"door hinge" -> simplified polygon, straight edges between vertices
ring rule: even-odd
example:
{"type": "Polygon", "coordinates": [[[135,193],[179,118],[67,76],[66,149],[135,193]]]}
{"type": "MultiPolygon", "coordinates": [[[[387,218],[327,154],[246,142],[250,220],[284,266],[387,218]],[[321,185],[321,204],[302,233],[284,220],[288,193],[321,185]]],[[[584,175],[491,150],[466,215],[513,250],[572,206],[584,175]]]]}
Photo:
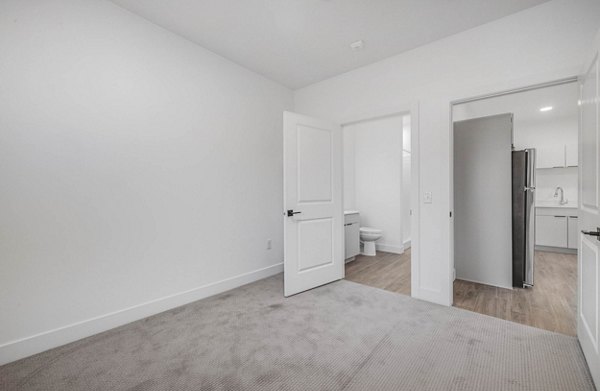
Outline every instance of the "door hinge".
{"type": "Polygon", "coordinates": [[[452,218],[452,211],[449,212],[449,217],[452,218]]]}

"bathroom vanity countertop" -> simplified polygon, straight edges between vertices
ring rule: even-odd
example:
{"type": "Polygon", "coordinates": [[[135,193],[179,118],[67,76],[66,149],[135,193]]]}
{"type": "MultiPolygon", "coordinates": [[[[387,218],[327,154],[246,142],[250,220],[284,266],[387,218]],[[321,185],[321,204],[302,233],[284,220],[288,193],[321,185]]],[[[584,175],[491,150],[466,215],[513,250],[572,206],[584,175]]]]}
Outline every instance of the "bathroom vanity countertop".
{"type": "Polygon", "coordinates": [[[360,212],[356,210],[346,210],[345,212],[344,210],[344,215],[354,214],[358,214],[360,212]]]}

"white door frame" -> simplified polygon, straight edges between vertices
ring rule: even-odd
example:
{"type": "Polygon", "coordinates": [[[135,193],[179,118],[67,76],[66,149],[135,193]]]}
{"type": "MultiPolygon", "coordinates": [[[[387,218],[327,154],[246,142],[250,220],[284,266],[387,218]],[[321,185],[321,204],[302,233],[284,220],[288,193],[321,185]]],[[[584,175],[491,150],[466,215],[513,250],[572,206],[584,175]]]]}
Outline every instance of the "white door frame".
{"type": "MultiPolygon", "coordinates": [[[[453,106],[464,103],[506,95],[559,85],[578,82],[578,76],[571,76],[546,82],[531,84],[520,87],[482,94],[473,95],[469,97],[465,97],[450,99],[448,104],[449,116],[448,130],[449,132],[449,189],[450,212],[454,211],[454,169],[453,165],[454,161],[454,135],[453,106]]],[[[450,296],[449,301],[451,306],[453,303],[453,284],[455,277],[454,254],[454,219],[453,212],[449,219],[449,238],[450,236],[449,251],[450,266],[452,270],[450,285],[450,296]]]]}
{"type": "Polygon", "coordinates": [[[411,296],[416,298],[420,297],[419,283],[420,279],[420,270],[419,266],[420,252],[420,226],[419,222],[420,208],[419,188],[420,184],[419,155],[419,101],[410,101],[403,104],[398,104],[377,110],[371,110],[367,112],[349,114],[345,116],[340,123],[342,127],[362,122],[396,116],[403,115],[409,115],[411,119],[411,209],[412,213],[411,218],[411,296]]]}

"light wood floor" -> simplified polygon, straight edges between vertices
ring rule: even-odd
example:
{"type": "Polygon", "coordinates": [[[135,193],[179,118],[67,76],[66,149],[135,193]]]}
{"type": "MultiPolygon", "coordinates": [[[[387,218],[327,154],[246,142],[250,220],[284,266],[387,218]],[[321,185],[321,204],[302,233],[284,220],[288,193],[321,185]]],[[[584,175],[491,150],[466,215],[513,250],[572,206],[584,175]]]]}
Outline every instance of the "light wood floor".
{"type": "MultiPolygon", "coordinates": [[[[459,280],[454,282],[454,303],[456,307],[535,327],[570,335],[576,335],[576,306],[577,260],[576,255],[545,252],[535,252],[535,287],[526,289],[516,288],[512,290],[459,280]]],[[[410,295],[410,250],[401,255],[380,252],[374,257],[358,256],[356,260],[346,264],[346,279],[359,283],[403,294],[410,295]]]]}
{"type": "Polygon", "coordinates": [[[563,254],[537,251],[535,255],[534,287],[525,289],[516,288],[511,290],[458,280],[454,284],[454,306],[461,308],[515,322],[572,336],[576,335],[577,255],[563,254]]]}
{"type": "Polygon", "coordinates": [[[376,256],[368,256],[358,255],[355,260],[346,264],[345,271],[347,280],[382,289],[406,295],[410,295],[411,289],[410,249],[400,255],[391,253],[381,252],[377,252],[376,256]]]}

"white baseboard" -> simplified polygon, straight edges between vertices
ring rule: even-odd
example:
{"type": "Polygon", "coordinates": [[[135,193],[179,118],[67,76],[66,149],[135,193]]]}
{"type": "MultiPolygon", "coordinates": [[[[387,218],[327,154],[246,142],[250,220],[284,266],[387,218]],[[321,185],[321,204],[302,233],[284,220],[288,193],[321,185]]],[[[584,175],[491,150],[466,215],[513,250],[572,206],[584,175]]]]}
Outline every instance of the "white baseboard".
{"type": "Polygon", "coordinates": [[[488,282],[484,282],[472,279],[464,278],[456,275],[455,277],[455,281],[456,279],[465,281],[470,282],[476,283],[484,285],[492,286],[505,289],[513,290],[513,289],[512,285],[507,286],[498,284],[493,284],[488,282]]]}
{"type": "Polygon", "coordinates": [[[535,247],[535,251],[540,251],[551,252],[567,254],[577,254],[577,249],[564,248],[545,246],[540,246],[536,245],[535,247]]]}
{"type": "Polygon", "coordinates": [[[390,245],[383,243],[376,243],[376,249],[380,251],[398,254],[403,254],[405,249],[404,246],[390,245]]]}
{"type": "Polygon", "coordinates": [[[409,239],[405,241],[404,240],[403,247],[404,245],[404,250],[406,250],[410,248],[411,248],[411,240],[409,239]]]}
{"type": "Polygon", "coordinates": [[[182,292],[174,294],[103,315],[9,342],[0,345],[0,365],[6,364],[83,338],[88,337],[137,320],[166,311],[170,309],[221,293],[235,288],[283,272],[283,262],[271,266],[208,284],[182,292]]]}

